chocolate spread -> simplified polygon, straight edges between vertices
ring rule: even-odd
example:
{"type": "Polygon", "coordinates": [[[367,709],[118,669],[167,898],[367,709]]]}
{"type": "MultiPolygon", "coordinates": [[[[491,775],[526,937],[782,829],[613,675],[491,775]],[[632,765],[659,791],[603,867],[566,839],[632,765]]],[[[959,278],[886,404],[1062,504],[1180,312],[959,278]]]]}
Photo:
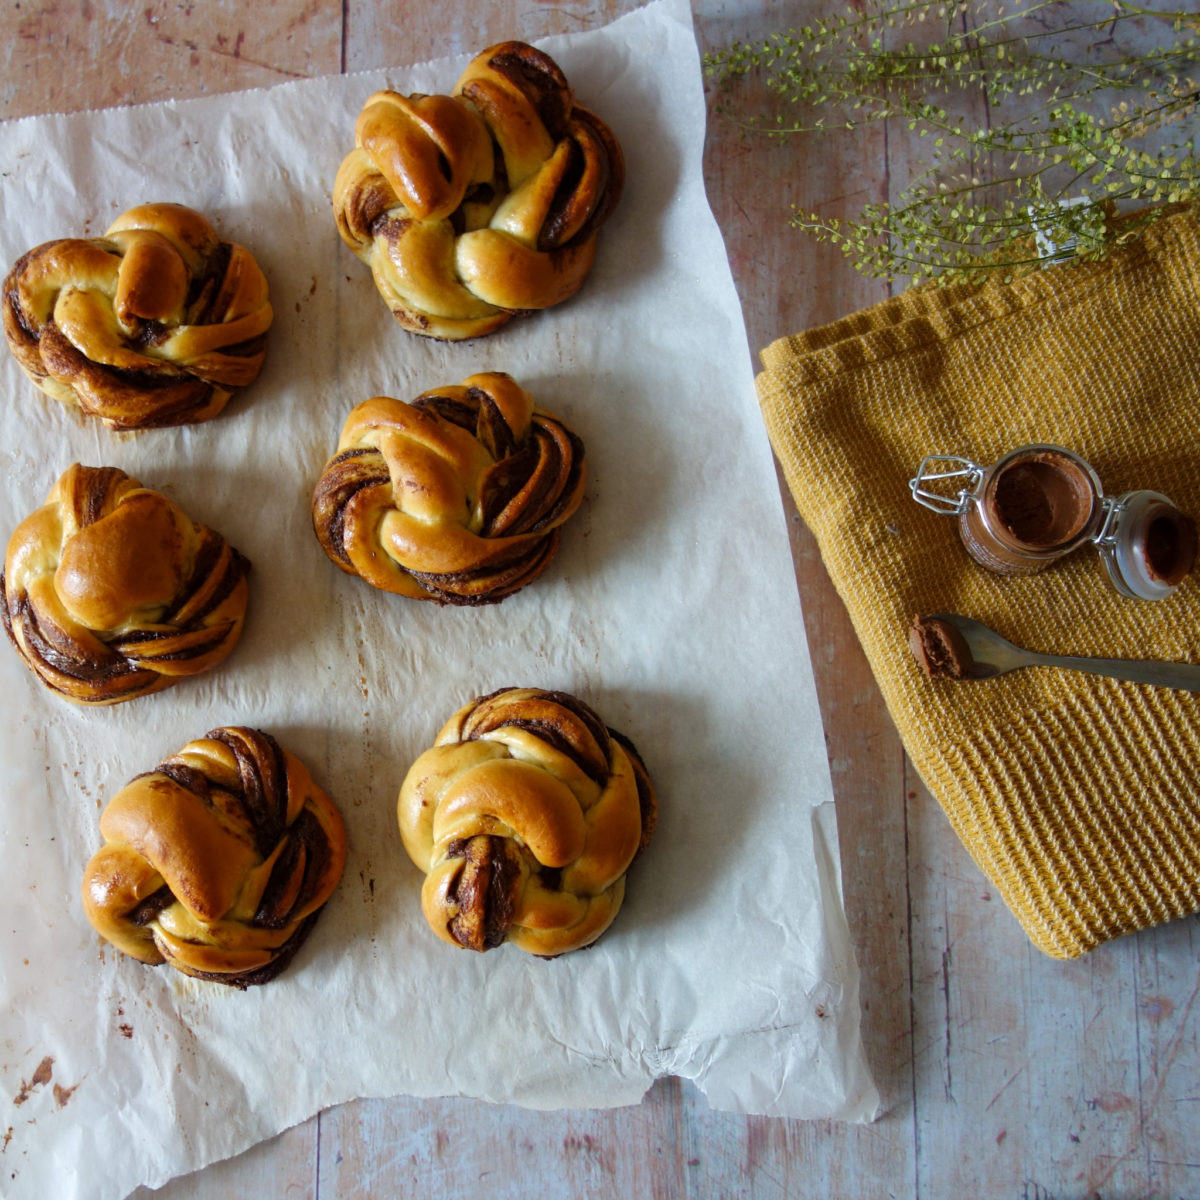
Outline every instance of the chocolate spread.
{"type": "Polygon", "coordinates": [[[1080,533],[1092,516],[1095,496],[1091,483],[1075,464],[1061,454],[1043,452],[1035,457],[1016,461],[998,475],[991,499],[998,522],[1020,543],[1036,547],[1053,547],[1065,543],[1080,533]]]}
{"type": "Polygon", "coordinates": [[[1152,517],[1147,526],[1143,550],[1146,568],[1150,578],[1173,587],[1178,585],[1194,566],[1197,558],[1198,540],[1196,522],[1189,516],[1164,506],[1163,511],[1152,517]]]}
{"type": "Polygon", "coordinates": [[[964,678],[972,662],[970,651],[958,629],[948,622],[935,616],[918,616],[914,618],[909,630],[909,644],[917,663],[928,677],[964,678]]]}

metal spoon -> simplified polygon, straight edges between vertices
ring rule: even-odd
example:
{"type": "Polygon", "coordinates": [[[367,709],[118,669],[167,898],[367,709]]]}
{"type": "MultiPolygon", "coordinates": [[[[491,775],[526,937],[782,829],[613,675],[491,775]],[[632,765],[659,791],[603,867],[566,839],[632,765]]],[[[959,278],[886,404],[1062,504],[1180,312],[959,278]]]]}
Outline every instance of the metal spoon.
{"type": "Polygon", "coordinates": [[[1026,666],[1047,666],[1071,669],[1124,680],[1190,691],[1200,691],[1200,664],[1058,655],[1036,653],[1016,646],[982,623],[958,614],[938,613],[919,619],[918,623],[942,622],[942,634],[950,639],[961,662],[958,670],[934,669],[922,662],[928,674],[987,679],[1026,666]],[[951,626],[962,638],[945,635],[945,626],[951,626]]]}

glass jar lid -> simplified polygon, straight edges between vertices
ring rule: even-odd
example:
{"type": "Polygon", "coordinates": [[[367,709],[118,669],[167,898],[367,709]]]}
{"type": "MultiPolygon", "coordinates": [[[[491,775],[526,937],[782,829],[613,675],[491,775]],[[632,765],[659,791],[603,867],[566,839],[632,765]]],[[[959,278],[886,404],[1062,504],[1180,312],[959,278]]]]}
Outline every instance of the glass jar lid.
{"type": "Polygon", "coordinates": [[[1196,523],[1162,494],[1147,490],[1137,490],[1104,499],[1105,517],[1095,542],[1110,579],[1117,591],[1130,598],[1158,601],[1173,593],[1196,564],[1198,544],[1196,523]]]}

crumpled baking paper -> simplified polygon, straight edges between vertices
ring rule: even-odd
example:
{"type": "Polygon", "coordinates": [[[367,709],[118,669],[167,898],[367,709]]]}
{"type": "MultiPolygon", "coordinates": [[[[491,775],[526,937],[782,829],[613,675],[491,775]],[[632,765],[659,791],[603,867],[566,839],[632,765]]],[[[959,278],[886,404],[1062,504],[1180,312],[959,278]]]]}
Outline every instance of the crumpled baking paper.
{"type": "Polygon", "coordinates": [[[363,99],[374,90],[449,92],[466,59],[295,83],[249,93],[76,115],[29,118],[0,126],[5,263],[51,237],[98,235],[128,206],[161,199],[189,203],[254,252],[269,279],[276,313],[264,374],[214,422],[120,436],[39,394],[2,350],[0,537],[5,541],[72,461],[120,467],[220,531],[254,563],[244,641],[220,669],[153,696],[102,710],[81,710],[42,688],[8,645],[0,646],[0,856],[6,880],[0,959],[0,1185],[4,1196],[116,1197],[234,1154],[327,1107],[355,1097],[462,1095],[543,1108],[634,1105],[660,1075],[691,1078],[721,1110],[869,1120],[878,1102],[860,1050],[857,974],[842,912],[836,831],[825,748],[770,450],[759,420],[741,311],[701,177],[706,105],[688,4],[662,0],[600,30],[546,41],[582,101],[612,124],[628,156],[628,190],[600,240],[596,269],[576,299],[473,343],[440,345],[402,332],[334,228],[329,193],[363,99]],[[420,876],[402,853],[394,800],[407,767],[460,703],[510,683],[575,692],[639,747],[659,788],[660,822],[614,927],[590,950],[543,962],[507,946],[480,956],[446,946],[429,931],[419,909],[420,876]],[[266,728],[305,762],[344,812],[351,849],[343,881],[301,952],[278,980],[245,993],[142,965],[103,945],[84,919],[78,892],[103,805],[124,783],[212,727],[229,723],[266,728]],[[406,399],[482,370],[508,370],[585,439],[590,473],[586,499],[545,576],[498,606],[461,610],[389,596],[334,568],[312,533],[308,497],[351,406],[377,393],[406,399]]]}

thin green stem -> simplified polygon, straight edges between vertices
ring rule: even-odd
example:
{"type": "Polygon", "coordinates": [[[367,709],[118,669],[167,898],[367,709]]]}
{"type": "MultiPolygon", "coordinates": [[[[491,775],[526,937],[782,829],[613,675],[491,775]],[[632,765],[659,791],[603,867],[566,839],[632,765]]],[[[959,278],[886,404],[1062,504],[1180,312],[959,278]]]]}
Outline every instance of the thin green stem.
{"type": "Polygon", "coordinates": [[[1200,94],[1190,75],[1200,69],[1200,18],[1184,12],[1159,13],[1134,0],[1089,0],[1098,16],[1089,20],[1079,0],[1073,17],[1059,28],[1031,28],[1027,19],[1055,9],[1059,0],[1034,0],[1009,13],[980,13],[978,0],[910,0],[903,4],[874,0],[865,11],[816,22],[754,46],[738,44],[706,59],[709,72],[726,85],[734,78],[760,78],[777,105],[817,106],[820,115],[762,115],[737,123],[784,141],[798,133],[849,131],[872,122],[899,120],[935,146],[928,165],[894,205],[868,205],[856,220],[792,213],[792,225],[838,244],[862,272],[895,277],[905,271],[971,277],[997,269],[1018,273],[1046,260],[1021,248],[1031,241],[1033,214],[1057,239],[1071,239],[1080,257],[1097,257],[1149,221],[1110,221],[1118,203],[1200,198],[1200,162],[1164,131],[1196,112],[1200,94]],[[1132,17],[1150,17],[1175,29],[1175,43],[1149,54],[1109,54],[1112,28],[1132,17]],[[932,15],[942,26],[941,42],[884,49],[884,42],[896,26],[915,28],[932,15]],[[981,121],[957,103],[958,97],[981,93],[985,102],[981,121]],[[1094,198],[1064,208],[1057,202],[1081,187],[1094,198]],[[1018,109],[1011,118],[994,121],[1002,105],[1018,109]],[[1080,35],[1095,35],[1094,46],[1080,49],[1080,35]]]}

